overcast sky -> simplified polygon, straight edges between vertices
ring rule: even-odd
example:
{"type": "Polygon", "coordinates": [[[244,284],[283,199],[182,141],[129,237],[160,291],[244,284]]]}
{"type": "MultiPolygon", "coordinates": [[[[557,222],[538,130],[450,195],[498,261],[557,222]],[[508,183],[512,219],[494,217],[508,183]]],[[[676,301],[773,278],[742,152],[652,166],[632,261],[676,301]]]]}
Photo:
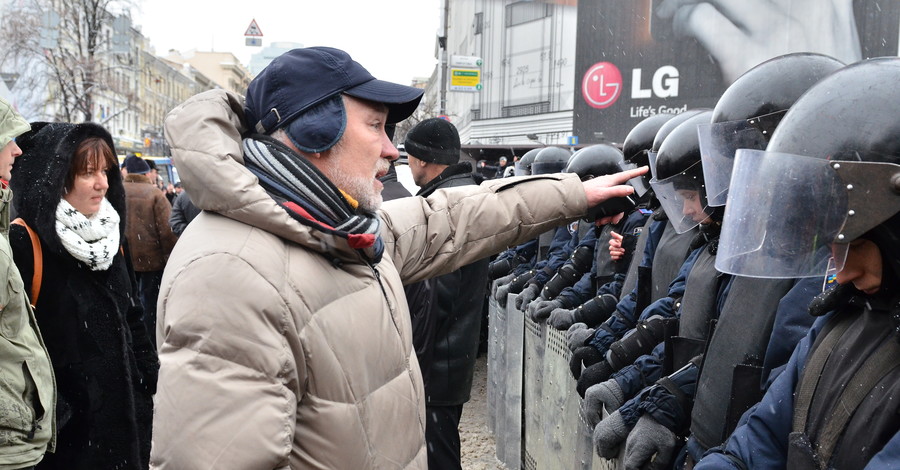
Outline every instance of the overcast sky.
{"type": "Polygon", "coordinates": [[[233,52],[246,67],[252,54],[261,48],[246,47],[244,33],[254,18],[263,34],[263,47],[272,42],[287,41],[300,43],[304,46],[331,46],[345,50],[377,78],[407,84],[415,77],[429,77],[435,65],[434,48],[440,13],[440,0],[201,0],[144,0],[134,9],[133,20],[156,49],[157,55],[166,55],[168,49],[233,52]]]}

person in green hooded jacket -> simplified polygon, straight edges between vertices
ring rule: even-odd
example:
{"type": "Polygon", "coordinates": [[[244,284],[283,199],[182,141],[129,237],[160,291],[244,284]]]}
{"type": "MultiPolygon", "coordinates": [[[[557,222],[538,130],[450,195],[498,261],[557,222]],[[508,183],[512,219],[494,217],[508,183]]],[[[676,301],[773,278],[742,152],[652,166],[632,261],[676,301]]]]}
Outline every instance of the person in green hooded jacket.
{"type": "Polygon", "coordinates": [[[55,409],[56,387],[52,366],[19,272],[14,263],[9,241],[10,211],[12,195],[8,182],[15,158],[23,153],[13,139],[31,129],[29,123],[14,110],[8,102],[0,98],[0,234],[0,306],[0,469],[30,469],[40,462],[46,452],[54,450],[56,431],[55,409]]]}

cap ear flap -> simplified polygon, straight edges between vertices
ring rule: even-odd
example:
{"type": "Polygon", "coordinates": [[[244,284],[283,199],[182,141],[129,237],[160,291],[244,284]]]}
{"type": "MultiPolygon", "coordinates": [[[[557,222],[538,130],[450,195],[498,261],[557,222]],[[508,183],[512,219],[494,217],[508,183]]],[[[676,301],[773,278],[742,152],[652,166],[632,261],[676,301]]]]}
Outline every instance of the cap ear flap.
{"type": "Polygon", "coordinates": [[[304,152],[311,153],[322,152],[331,148],[340,140],[346,128],[347,120],[346,110],[342,96],[339,94],[314,106],[295,118],[284,127],[289,137],[296,147],[304,152]]]}

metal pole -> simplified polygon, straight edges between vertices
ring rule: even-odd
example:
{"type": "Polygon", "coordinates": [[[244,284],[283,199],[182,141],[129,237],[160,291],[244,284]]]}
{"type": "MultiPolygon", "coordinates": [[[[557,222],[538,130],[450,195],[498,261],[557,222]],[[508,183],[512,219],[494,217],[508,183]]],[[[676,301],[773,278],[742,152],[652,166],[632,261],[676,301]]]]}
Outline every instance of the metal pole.
{"type": "Polygon", "coordinates": [[[447,51],[449,39],[448,29],[449,17],[449,0],[444,0],[443,25],[442,24],[443,34],[443,46],[441,52],[441,77],[440,100],[440,109],[439,114],[444,116],[447,112],[446,110],[447,92],[447,78],[449,70],[448,63],[448,51],[447,51]]]}

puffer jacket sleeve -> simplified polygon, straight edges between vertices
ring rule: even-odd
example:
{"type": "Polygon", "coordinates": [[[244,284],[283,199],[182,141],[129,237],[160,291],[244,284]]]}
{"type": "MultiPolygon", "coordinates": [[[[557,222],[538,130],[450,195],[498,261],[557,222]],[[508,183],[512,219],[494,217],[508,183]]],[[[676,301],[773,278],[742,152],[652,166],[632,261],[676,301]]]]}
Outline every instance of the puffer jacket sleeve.
{"type": "Polygon", "coordinates": [[[546,231],[583,215],[587,209],[585,192],[577,174],[552,174],[533,177],[519,177],[488,181],[478,186],[467,186],[438,190],[426,198],[405,198],[387,202],[380,213],[385,224],[381,231],[386,246],[405,284],[447,273],[472,262],[498,252],[511,245],[521,243],[546,231]]]}
{"type": "MultiPolygon", "coordinates": [[[[291,451],[297,403],[303,398],[306,374],[304,364],[297,364],[293,354],[304,355],[297,336],[284,333],[297,328],[283,293],[293,290],[285,283],[263,275],[244,259],[226,252],[201,255],[182,269],[166,272],[160,297],[165,316],[159,320],[157,335],[162,365],[156,399],[150,468],[179,470],[224,468],[257,469],[287,468],[291,451]],[[197,288],[212,283],[217,284],[215,296],[196,295],[197,288]]],[[[293,309],[303,309],[304,305],[292,305],[293,309]]]]}

